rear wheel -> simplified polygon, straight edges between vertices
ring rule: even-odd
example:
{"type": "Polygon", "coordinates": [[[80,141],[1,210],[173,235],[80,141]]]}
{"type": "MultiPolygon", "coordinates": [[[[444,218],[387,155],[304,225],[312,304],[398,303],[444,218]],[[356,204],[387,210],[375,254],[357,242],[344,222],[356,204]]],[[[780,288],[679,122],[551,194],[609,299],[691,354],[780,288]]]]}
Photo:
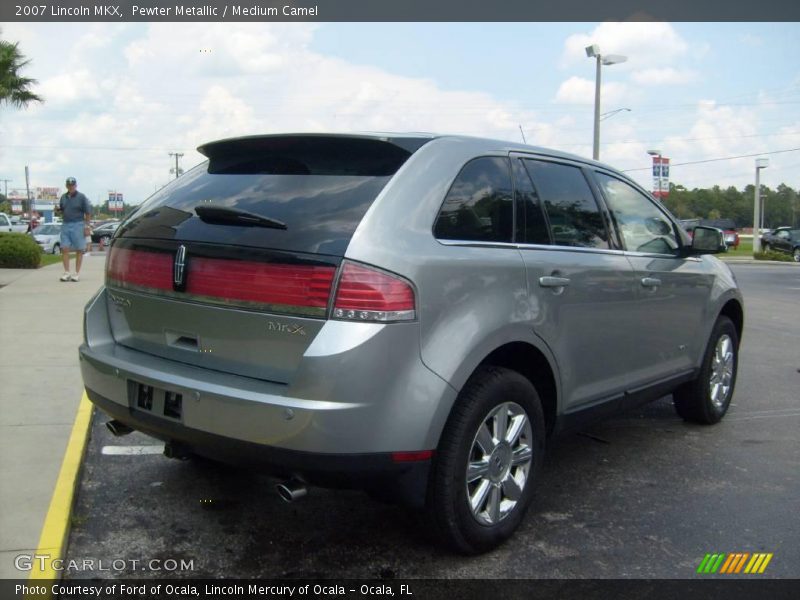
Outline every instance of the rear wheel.
{"type": "Polygon", "coordinates": [[[508,539],[520,524],[532,499],[536,480],[542,463],[544,447],[544,420],[539,396],[530,381],[515,371],[498,367],[481,367],[468,381],[459,397],[443,433],[432,472],[427,504],[429,516],[443,541],[458,552],[474,554],[489,550],[508,539]]]}
{"type": "Polygon", "coordinates": [[[61,253],[61,251],[60,244],[56,243],[57,244],[54,244],[52,251],[53,255],[60,255],[61,253]]]}
{"type": "Polygon", "coordinates": [[[800,248],[795,248],[793,252],[793,258],[794,262],[799,262],[800,264],[800,248]]]}
{"type": "Polygon", "coordinates": [[[714,424],[720,421],[727,411],[735,388],[738,364],[738,333],[733,323],[727,316],[720,316],[716,322],[709,340],[699,375],[696,379],[680,387],[673,395],[676,412],[685,420],[705,424],[714,424]]]}
{"type": "Polygon", "coordinates": [[[764,252],[768,252],[770,249],[770,247],[768,243],[763,243],[762,246],[761,250],[764,252]]]}

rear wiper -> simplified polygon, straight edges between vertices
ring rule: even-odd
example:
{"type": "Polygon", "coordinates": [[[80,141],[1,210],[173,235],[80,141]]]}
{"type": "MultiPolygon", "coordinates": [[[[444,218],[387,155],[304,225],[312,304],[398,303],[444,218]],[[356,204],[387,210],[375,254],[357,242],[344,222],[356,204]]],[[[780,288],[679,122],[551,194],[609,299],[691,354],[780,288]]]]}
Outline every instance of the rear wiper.
{"type": "Polygon", "coordinates": [[[195,211],[201,220],[207,223],[214,224],[220,224],[240,226],[253,226],[280,229],[284,230],[288,229],[287,225],[281,221],[239,209],[209,205],[201,205],[195,207],[195,211]]]}

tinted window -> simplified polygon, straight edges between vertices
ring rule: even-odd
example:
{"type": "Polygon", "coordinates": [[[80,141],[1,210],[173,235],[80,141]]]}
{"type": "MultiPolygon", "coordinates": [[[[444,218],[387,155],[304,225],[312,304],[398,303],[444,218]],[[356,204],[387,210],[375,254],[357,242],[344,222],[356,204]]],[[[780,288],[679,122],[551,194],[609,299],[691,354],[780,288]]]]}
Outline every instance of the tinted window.
{"type": "Polygon", "coordinates": [[[342,255],[362,217],[391,177],[328,175],[213,174],[207,172],[207,165],[203,164],[178,179],[151,198],[126,225],[121,234],[126,237],[188,240],[261,247],[283,250],[342,255]],[[206,204],[239,209],[284,222],[287,226],[286,230],[204,223],[195,215],[194,207],[206,204]]]}
{"type": "Polygon", "coordinates": [[[608,235],[603,218],[582,171],[578,168],[566,165],[525,159],[523,161],[530,174],[539,196],[544,203],[549,220],[554,244],[566,246],[608,248],[608,235]]]}
{"type": "Polygon", "coordinates": [[[512,242],[513,216],[512,188],[507,158],[486,157],[473,160],[464,167],[456,178],[444,201],[434,227],[434,235],[440,239],[512,242]]]}
{"type": "Polygon", "coordinates": [[[210,159],[179,178],[147,200],[118,232],[120,238],[143,238],[204,242],[343,256],[356,228],[375,199],[396,171],[423,141],[418,140],[408,149],[379,139],[341,136],[297,135],[242,138],[211,143],[200,148],[210,159]],[[286,225],[286,229],[279,229],[204,222],[194,210],[200,204],[252,213],[286,225]]]}
{"type": "Polygon", "coordinates": [[[539,198],[521,161],[517,159],[512,161],[515,189],[515,194],[518,212],[517,223],[517,241],[532,244],[550,244],[549,232],[539,198]]]}
{"type": "Polygon", "coordinates": [[[627,250],[639,252],[669,254],[674,253],[679,246],[674,229],[669,219],[649,198],[625,182],[602,173],[597,173],[596,177],[601,186],[610,210],[620,232],[627,250]]]}

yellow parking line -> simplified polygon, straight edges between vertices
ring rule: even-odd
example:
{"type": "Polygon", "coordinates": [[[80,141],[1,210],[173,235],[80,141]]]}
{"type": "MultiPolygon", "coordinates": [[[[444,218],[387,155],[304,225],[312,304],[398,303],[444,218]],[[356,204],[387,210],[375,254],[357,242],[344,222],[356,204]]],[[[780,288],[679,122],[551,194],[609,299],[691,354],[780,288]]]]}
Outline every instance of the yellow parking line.
{"type": "Polygon", "coordinates": [[[34,560],[29,579],[59,579],[61,575],[56,573],[52,567],[52,561],[63,558],[64,544],[69,530],[71,511],[74,499],[74,493],[87,441],[92,412],[92,405],[84,391],[73,425],[60,470],[41,533],[36,554],[40,556],[50,556],[47,561],[34,560]]]}

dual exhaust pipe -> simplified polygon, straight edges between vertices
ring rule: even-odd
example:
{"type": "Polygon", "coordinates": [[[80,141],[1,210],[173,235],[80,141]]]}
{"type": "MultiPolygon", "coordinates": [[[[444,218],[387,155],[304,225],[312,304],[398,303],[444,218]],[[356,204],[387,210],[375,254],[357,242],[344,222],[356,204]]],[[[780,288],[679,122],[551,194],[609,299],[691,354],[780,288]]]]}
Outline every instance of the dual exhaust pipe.
{"type": "MultiPolygon", "coordinates": [[[[306,485],[299,477],[294,477],[276,485],[275,489],[278,494],[285,502],[290,503],[306,496],[308,492],[306,485]]],[[[164,446],[164,455],[169,458],[185,460],[191,456],[191,452],[186,447],[179,443],[169,442],[164,446]]],[[[114,436],[119,437],[130,434],[134,429],[117,420],[106,421],[106,426],[114,436]]]]}

